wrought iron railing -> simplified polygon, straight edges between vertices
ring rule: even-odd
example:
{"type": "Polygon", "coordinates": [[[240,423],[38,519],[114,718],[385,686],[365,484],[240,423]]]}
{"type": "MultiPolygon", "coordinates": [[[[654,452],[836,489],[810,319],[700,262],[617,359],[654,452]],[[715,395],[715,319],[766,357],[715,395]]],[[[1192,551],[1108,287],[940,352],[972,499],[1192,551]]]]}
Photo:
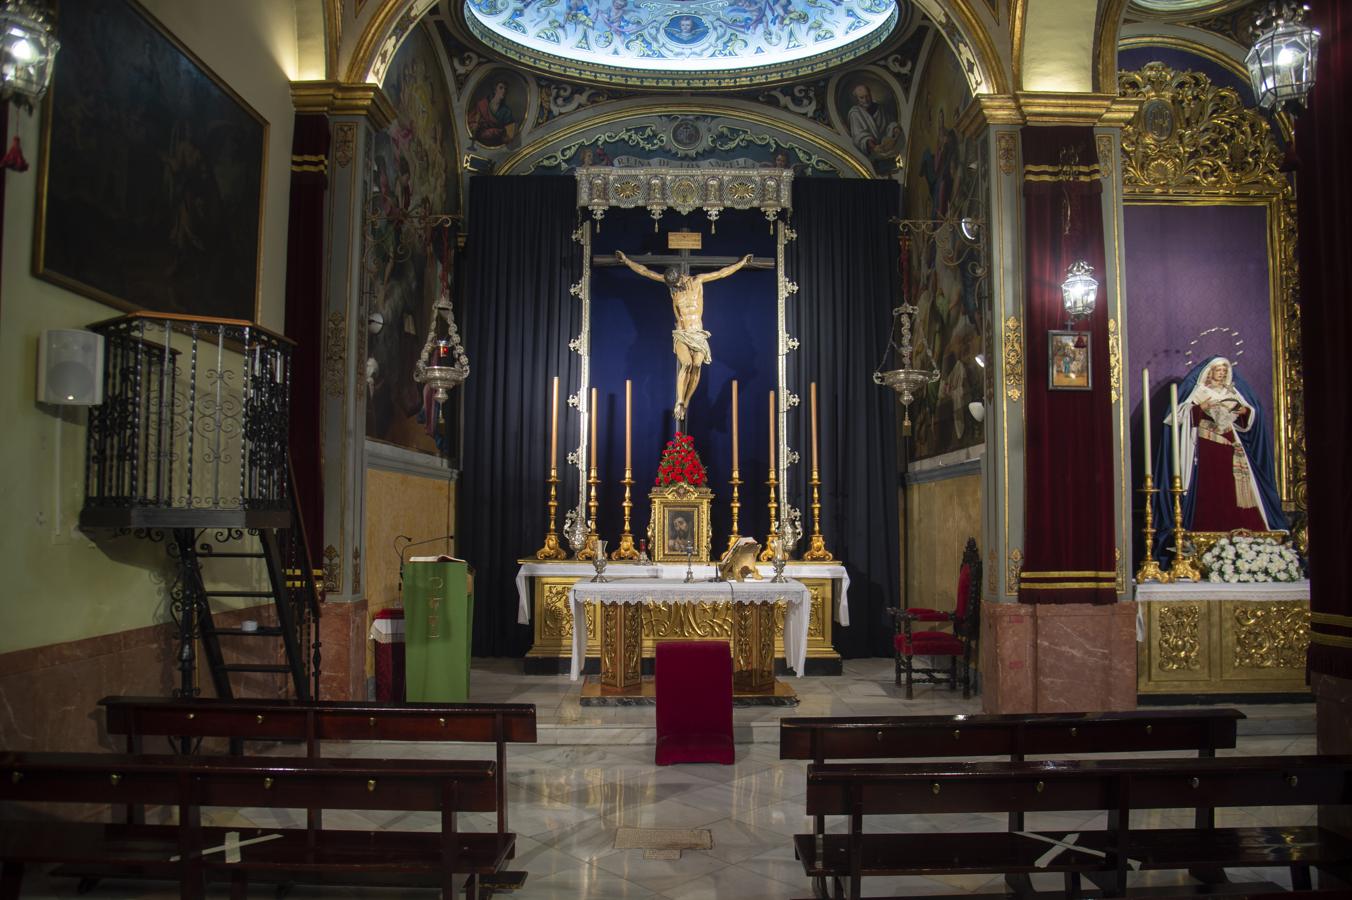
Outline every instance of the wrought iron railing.
{"type": "Polygon", "coordinates": [[[291,341],[246,321],[147,313],[135,313],[89,326],[105,338],[104,403],[90,409],[85,504],[81,519],[84,525],[126,527],[286,527],[291,517],[287,467],[291,341]]]}

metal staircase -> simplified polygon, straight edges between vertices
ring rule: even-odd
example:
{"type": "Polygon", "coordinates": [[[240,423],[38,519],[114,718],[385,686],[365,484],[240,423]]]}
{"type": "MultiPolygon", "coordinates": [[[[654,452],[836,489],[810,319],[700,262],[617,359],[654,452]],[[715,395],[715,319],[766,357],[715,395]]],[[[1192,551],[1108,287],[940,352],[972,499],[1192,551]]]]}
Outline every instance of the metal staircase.
{"type": "Polygon", "coordinates": [[[178,696],[198,695],[198,643],[217,697],[232,698],[249,685],[248,675],[281,675],[297,699],[318,699],[321,661],[319,626],[322,599],[295,493],[288,446],[291,341],[249,322],[151,313],[136,313],[89,326],[105,338],[104,403],[90,410],[82,529],[108,528],[163,542],[177,565],[177,577],[170,591],[170,612],[177,626],[178,696]],[[265,601],[275,621],[259,622],[257,629],[216,625],[226,600],[265,601]]]}

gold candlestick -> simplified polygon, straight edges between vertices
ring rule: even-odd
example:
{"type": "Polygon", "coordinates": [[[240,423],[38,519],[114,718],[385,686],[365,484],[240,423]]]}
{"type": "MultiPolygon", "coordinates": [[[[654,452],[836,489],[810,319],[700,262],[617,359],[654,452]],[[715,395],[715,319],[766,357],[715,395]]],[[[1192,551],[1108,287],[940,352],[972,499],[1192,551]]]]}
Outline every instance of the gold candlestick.
{"type": "Polygon", "coordinates": [[[557,560],[566,559],[567,555],[565,550],[561,547],[558,535],[555,528],[557,509],[557,486],[559,482],[557,475],[557,468],[552,467],[548,481],[549,487],[547,530],[543,546],[535,554],[536,558],[542,560],[557,560]]]}
{"type": "Polygon", "coordinates": [[[835,558],[826,547],[820,528],[820,516],[821,506],[819,492],[820,479],[818,471],[814,468],[811,478],[812,496],[813,494],[812,508],[814,524],[808,551],[803,554],[802,559],[806,561],[828,562],[835,558]]]}
{"type": "Polygon", "coordinates": [[[771,468],[766,482],[768,490],[768,507],[770,515],[770,527],[766,538],[765,545],[757,559],[762,562],[769,562],[773,556],[773,543],[778,537],[778,504],[776,498],[777,479],[775,470],[771,468]]]}
{"type": "Polygon", "coordinates": [[[577,553],[576,558],[585,560],[594,559],[596,555],[596,542],[599,537],[596,531],[597,513],[599,505],[598,491],[600,482],[595,464],[590,469],[590,474],[588,479],[589,491],[588,509],[589,525],[589,531],[582,550],[577,553]]]}
{"type": "Polygon", "coordinates": [[[1184,491],[1180,476],[1176,474],[1172,477],[1171,491],[1173,495],[1174,513],[1174,558],[1168,574],[1174,583],[1186,580],[1196,582],[1201,581],[1201,573],[1191,555],[1184,550],[1182,502],[1184,491]]]}
{"type": "Polygon", "coordinates": [[[1135,580],[1138,584],[1154,581],[1161,583],[1169,583],[1172,577],[1161,569],[1154,555],[1153,543],[1156,531],[1153,526],[1153,495],[1159,491],[1153,485],[1153,477],[1147,473],[1144,477],[1144,485],[1141,491],[1145,497],[1145,515],[1144,530],[1145,554],[1135,576],[1135,580]]]}
{"type": "Polygon", "coordinates": [[[739,476],[739,472],[734,468],[730,482],[731,488],[731,499],[730,503],[731,515],[731,532],[728,542],[728,551],[732,548],[741,537],[739,530],[739,515],[740,509],[739,486],[743,483],[739,476]]]}
{"type": "Polygon", "coordinates": [[[632,508],[631,489],[633,482],[631,469],[626,467],[625,476],[622,482],[624,486],[623,515],[623,530],[618,548],[611,555],[611,559],[615,560],[630,559],[638,559],[638,554],[631,531],[631,512],[632,508]]]}

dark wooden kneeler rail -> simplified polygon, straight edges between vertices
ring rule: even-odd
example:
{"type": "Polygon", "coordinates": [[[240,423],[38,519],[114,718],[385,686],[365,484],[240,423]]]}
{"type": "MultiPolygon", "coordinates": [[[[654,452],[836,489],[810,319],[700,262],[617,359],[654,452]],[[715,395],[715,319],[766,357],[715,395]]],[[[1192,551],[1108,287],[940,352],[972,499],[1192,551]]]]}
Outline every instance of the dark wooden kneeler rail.
{"type": "Polygon", "coordinates": [[[1310,868],[1319,868],[1346,881],[1352,874],[1352,839],[1315,826],[1193,829],[1135,829],[1131,823],[1133,811],[1189,806],[1223,807],[1352,804],[1352,756],[1202,759],[809,765],[806,802],[808,814],[849,816],[847,834],[796,834],[795,850],[811,877],[844,875],[851,900],[861,897],[862,877],[948,874],[1061,872],[1065,875],[1067,897],[1079,897],[1081,876],[1090,878],[1110,897],[1124,893],[1128,871],[1239,867],[1290,866],[1295,889],[1310,890],[1310,868]],[[1034,836],[1015,832],[951,833],[865,833],[865,817],[882,814],[1049,812],[1055,811],[1108,812],[1108,827],[1100,831],[1081,831],[1070,841],[1063,830],[1034,836]]]}
{"type": "MultiPolygon", "coordinates": [[[[1214,758],[1217,750],[1236,747],[1238,722],[1245,714],[1235,709],[1207,709],[1063,714],[855,717],[791,717],[780,721],[780,759],[803,759],[820,765],[830,760],[954,758],[962,760],[995,755],[1016,763],[1029,757],[1142,752],[1195,752],[1199,758],[1214,758]]],[[[1198,829],[1214,826],[1214,810],[1199,804],[1195,815],[1198,829]]],[[[1024,815],[1022,811],[1009,811],[1009,831],[1023,831],[1024,815]]],[[[1017,890],[1029,891],[1028,875],[1008,875],[1009,885],[1017,890]]],[[[1225,881],[1222,872],[1199,870],[1192,873],[1201,880],[1211,882],[1225,881]]],[[[814,833],[825,834],[824,815],[814,815],[814,833]]],[[[818,893],[826,893],[826,885],[819,882],[818,893]]]]}
{"type": "Polygon", "coordinates": [[[230,881],[234,900],[244,900],[250,879],[276,881],[276,873],[315,873],[323,882],[356,883],[410,880],[439,887],[443,898],[454,898],[453,878],[464,875],[468,897],[480,897],[479,878],[498,871],[514,849],[514,836],[491,832],[464,832],[456,829],[457,812],[491,812],[497,809],[496,764],[490,761],[451,761],[162,756],[95,753],[0,753],[0,801],[161,805],[178,810],[177,825],[119,824],[60,821],[4,823],[0,830],[0,900],[19,898],[26,864],[64,863],[79,866],[114,866],[121,874],[178,880],[183,900],[200,900],[209,880],[230,881]],[[303,829],[237,829],[202,826],[203,806],[375,810],[440,813],[439,833],[325,831],[312,824],[303,829]]]}

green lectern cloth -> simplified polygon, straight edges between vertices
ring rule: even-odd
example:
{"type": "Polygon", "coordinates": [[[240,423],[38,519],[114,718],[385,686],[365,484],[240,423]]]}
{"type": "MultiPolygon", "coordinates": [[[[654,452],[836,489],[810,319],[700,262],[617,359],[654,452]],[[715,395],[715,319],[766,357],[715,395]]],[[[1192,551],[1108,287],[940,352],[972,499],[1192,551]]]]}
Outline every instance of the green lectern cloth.
{"type": "Polygon", "coordinates": [[[467,593],[467,564],[462,561],[448,562],[408,562],[403,569],[406,640],[406,701],[411,702],[463,702],[468,700],[472,630],[472,602],[467,593]]]}

